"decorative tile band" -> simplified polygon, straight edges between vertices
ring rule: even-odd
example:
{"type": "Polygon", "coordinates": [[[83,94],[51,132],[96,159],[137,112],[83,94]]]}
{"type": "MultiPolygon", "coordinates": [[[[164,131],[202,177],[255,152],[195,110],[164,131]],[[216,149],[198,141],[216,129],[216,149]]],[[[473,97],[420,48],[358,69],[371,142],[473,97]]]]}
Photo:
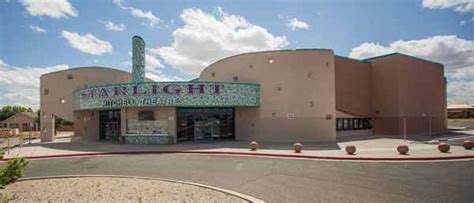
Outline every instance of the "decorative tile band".
{"type": "Polygon", "coordinates": [[[77,90],[73,92],[73,110],[106,109],[129,107],[158,107],[163,106],[186,107],[216,107],[253,106],[259,106],[260,94],[260,86],[256,84],[217,82],[192,81],[194,82],[155,82],[129,83],[106,85],[85,88],[77,90]]]}
{"type": "Polygon", "coordinates": [[[127,144],[152,144],[161,145],[174,144],[173,140],[173,136],[162,136],[142,135],[131,135],[129,136],[124,136],[124,142],[127,144]]]}

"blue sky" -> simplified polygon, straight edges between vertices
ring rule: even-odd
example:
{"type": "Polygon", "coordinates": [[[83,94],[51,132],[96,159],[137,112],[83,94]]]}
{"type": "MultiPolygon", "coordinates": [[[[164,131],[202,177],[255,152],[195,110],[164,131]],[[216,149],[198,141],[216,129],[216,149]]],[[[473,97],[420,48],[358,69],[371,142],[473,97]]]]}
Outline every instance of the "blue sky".
{"type": "Polygon", "coordinates": [[[347,0],[307,1],[156,1],[103,0],[97,1],[50,0],[50,4],[27,0],[0,2],[0,93],[4,94],[0,100],[0,105],[14,104],[38,106],[39,74],[61,69],[95,65],[111,67],[131,71],[131,36],[141,35],[147,43],[147,76],[157,80],[193,79],[204,66],[220,58],[242,52],[275,49],[314,48],[331,48],[339,55],[361,58],[398,51],[443,63],[449,80],[448,93],[450,103],[474,103],[474,2],[463,0],[438,1],[428,0],[395,0],[379,1],[373,0],[351,1],[347,0]],[[113,23],[113,29],[106,27],[107,21],[113,23]]]}

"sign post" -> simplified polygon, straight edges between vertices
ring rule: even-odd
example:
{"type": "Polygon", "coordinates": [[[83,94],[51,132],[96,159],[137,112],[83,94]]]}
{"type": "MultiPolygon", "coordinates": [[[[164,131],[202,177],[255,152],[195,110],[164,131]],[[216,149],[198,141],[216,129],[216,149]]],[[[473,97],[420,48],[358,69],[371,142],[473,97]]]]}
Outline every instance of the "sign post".
{"type": "Polygon", "coordinates": [[[406,117],[403,117],[403,124],[404,138],[404,142],[407,142],[406,127],[406,117]]]}

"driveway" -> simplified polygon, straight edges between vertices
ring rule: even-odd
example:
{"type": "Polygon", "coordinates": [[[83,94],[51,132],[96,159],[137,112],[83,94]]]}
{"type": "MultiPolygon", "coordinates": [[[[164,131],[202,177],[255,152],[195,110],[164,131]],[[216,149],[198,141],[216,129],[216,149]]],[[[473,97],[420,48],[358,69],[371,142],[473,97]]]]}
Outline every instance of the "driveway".
{"type": "Polygon", "coordinates": [[[474,198],[474,161],[470,160],[463,161],[413,162],[374,162],[332,161],[296,159],[231,156],[199,155],[165,154],[159,155],[144,155],[110,156],[32,160],[26,171],[26,177],[61,175],[96,174],[125,175],[155,177],[200,183],[219,187],[236,191],[272,202],[359,202],[363,201],[374,202],[472,202],[474,198]]]}

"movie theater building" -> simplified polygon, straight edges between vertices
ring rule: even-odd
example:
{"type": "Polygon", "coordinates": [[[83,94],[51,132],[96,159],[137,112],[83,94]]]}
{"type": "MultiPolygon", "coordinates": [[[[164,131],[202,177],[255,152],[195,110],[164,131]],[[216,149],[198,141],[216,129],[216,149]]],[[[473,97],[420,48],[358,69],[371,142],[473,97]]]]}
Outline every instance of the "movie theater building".
{"type": "Polygon", "coordinates": [[[98,67],[84,67],[49,73],[41,76],[41,114],[42,142],[54,139],[54,120],[58,117],[73,121],[75,135],[88,140],[111,140],[134,144],[170,144],[187,141],[252,140],[272,142],[334,142],[338,136],[377,135],[429,134],[442,133],[446,131],[446,82],[441,64],[398,53],[360,60],[337,56],[329,49],[279,50],[240,54],[219,60],[206,67],[196,79],[191,81],[169,82],[152,81],[144,77],[144,41],[139,37],[133,37],[132,73],[110,68],[98,67]]]}

